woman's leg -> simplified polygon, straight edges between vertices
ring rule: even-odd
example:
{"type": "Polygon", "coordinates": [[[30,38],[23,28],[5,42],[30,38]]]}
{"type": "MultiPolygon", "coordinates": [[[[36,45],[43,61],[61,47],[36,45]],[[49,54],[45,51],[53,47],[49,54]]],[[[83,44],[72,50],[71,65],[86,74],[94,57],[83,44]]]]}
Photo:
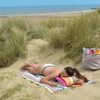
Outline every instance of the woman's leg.
{"type": "Polygon", "coordinates": [[[40,66],[39,66],[35,68],[31,67],[23,67],[25,68],[23,69],[28,71],[32,74],[41,75],[42,73],[41,74],[41,70],[40,66]]]}
{"type": "Polygon", "coordinates": [[[35,64],[29,64],[26,60],[25,63],[20,69],[25,69],[25,67],[32,67],[34,68],[39,67],[35,64]]]}
{"type": "Polygon", "coordinates": [[[38,66],[34,64],[30,64],[26,61],[25,63],[20,69],[26,70],[33,74],[41,75],[42,73],[43,67],[44,69],[44,64],[43,64],[39,66],[38,66]]]}

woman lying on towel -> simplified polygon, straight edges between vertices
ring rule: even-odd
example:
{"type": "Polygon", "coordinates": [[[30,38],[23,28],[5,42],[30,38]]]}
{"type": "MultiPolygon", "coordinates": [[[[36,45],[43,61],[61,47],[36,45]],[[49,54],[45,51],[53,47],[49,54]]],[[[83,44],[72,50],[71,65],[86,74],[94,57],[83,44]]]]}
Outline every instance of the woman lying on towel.
{"type": "Polygon", "coordinates": [[[66,67],[64,69],[58,68],[54,68],[56,67],[52,64],[43,64],[39,66],[35,65],[36,64],[31,64],[26,61],[25,63],[21,68],[21,69],[29,71],[31,74],[42,75],[46,76],[39,81],[42,83],[44,83],[50,85],[54,87],[58,85],[58,82],[52,82],[49,80],[55,79],[57,77],[67,77],[74,76],[74,74],[77,78],[77,81],[76,79],[75,84],[80,85],[85,82],[88,82],[87,77],[84,75],[80,74],[78,70],[76,68],[66,67]]]}

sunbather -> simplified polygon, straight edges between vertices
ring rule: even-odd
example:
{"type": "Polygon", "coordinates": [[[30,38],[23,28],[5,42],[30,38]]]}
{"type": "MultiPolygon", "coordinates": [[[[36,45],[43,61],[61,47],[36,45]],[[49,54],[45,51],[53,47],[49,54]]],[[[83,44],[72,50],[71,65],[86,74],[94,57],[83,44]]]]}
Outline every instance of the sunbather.
{"type": "Polygon", "coordinates": [[[46,76],[39,81],[42,83],[43,83],[53,86],[53,87],[57,85],[59,83],[57,82],[52,82],[49,80],[56,78],[54,77],[59,77],[57,76],[62,77],[66,77],[73,76],[73,75],[77,76],[78,79],[77,80],[75,84],[81,85],[83,83],[88,81],[86,76],[79,73],[79,72],[76,68],[68,67],[63,68],[65,69],[59,68],[54,68],[56,67],[52,64],[43,64],[39,66],[35,64],[31,64],[26,61],[25,63],[21,68],[21,69],[29,71],[31,74],[42,75],[46,76]]]}

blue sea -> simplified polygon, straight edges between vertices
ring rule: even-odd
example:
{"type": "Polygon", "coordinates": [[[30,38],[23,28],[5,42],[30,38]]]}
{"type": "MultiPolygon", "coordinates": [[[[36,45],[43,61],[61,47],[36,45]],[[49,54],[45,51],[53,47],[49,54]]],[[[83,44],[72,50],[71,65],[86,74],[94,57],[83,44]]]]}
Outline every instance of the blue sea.
{"type": "Polygon", "coordinates": [[[100,5],[68,5],[64,6],[28,6],[24,7],[26,6],[22,7],[0,7],[0,16],[17,16],[26,15],[24,16],[33,15],[48,15],[61,14],[65,14],[78,13],[91,12],[97,9],[98,8],[100,8],[100,5]]]}

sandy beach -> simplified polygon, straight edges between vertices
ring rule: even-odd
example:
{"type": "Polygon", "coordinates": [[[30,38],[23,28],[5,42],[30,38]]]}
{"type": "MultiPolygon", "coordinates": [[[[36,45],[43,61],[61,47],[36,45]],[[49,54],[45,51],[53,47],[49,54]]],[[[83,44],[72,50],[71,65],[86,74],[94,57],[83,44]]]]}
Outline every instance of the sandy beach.
{"type": "Polygon", "coordinates": [[[20,84],[22,85],[22,89],[11,96],[12,97],[7,98],[7,100],[42,100],[53,100],[51,99],[60,100],[99,100],[100,96],[99,94],[99,90],[100,86],[99,87],[100,81],[99,79],[100,75],[100,71],[93,71],[85,70],[81,69],[81,64],[80,64],[76,66],[74,64],[72,61],[66,62],[67,61],[59,62],[59,59],[65,55],[66,54],[62,51],[64,50],[55,50],[55,52],[52,48],[48,48],[47,44],[48,45],[47,41],[39,39],[33,39],[32,42],[31,40],[27,46],[28,50],[28,54],[26,58],[24,59],[20,59],[13,64],[7,68],[4,68],[0,69],[0,76],[6,77],[5,78],[2,82],[1,80],[0,92],[0,96],[2,96],[6,90],[15,86],[18,84],[20,84]],[[83,74],[85,75],[90,79],[97,81],[97,82],[94,86],[93,84],[91,85],[87,83],[80,87],[74,88],[74,90],[68,89],[62,90],[64,91],[59,91],[59,93],[58,94],[54,94],[50,93],[47,89],[41,86],[34,84],[36,83],[31,83],[29,80],[25,79],[21,76],[20,76],[16,74],[23,71],[20,71],[20,67],[24,64],[25,61],[29,61],[28,62],[33,64],[34,63],[38,65],[39,65],[43,63],[52,63],[58,68],[62,68],[66,66],[70,66],[75,67],[83,74]],[[41,50],[42,48],[42,46],[46,46],[45,50],[41,50]]]}
{"type": "MultiPolygon", "coordinates": [[[[0,97],[4,96],[5,91],[8,89],[12,88],[20,84],[21,85],[21,89],[17,91],[12,95],[5,100],[98,100],[100,99],[100,95],[99,91],[100,85],[99,87],[100,81],[99,79],[100,75],[100,70],[95,71],[85,70],[84,70],[80,67],[83,65],[79,64],[76,66],[74,63],[74,61],[66,60],[60,61],[61,58],[65,56],[66,53],[62,50],[58,50],[48,47],[48,42],[44,40],[40,39],[32,39],[27,45],[28,53],[26,57],[22,59],[20,58],[10,66],[5,68],[1,68],[0,71],[0,81],[1,79],[0,86],[0,97]],[[95,80],[96,82],[96,84],[89,84],[87,83],[80,87],[74,88],[73,90],[71,89],[67,89],[60,91],[58,92],[60,93],[51,93],[45,88],[41,86],[34,84],[36,83],[30,83],[32,82],[28,80],[23,78],[22,76],[18,75],[18,73],[22,72],[24,72],[20,70],[20,67],[25,63],[23,62],[27,61],[32,64],[36,64],[38,65],[47,63],[51,63],[55,65],[57,69],[58,68],[63,68],[67,66],[71,66],[77,68],[80,72],[82,74],[86,75],[88,79],[95,80]]],[[[71,17],[74,15],[72,14],[68,15],[53,15],[53,17],[71,17]]],[[[35,20],[42,21],[40,20],[45,20],[44,16],[41,17],[43,18],[35,19],[35,20]]],[[[81,14],[74,14],[75,16],[79,16],[81,14]]],[[[47,17],[49,16],[45,16],[47,17]]],[[[32,18],[34,19],[34,17],[32,18]]],[[[48,19],[50,18],[46,18],[48,19]]]]}

